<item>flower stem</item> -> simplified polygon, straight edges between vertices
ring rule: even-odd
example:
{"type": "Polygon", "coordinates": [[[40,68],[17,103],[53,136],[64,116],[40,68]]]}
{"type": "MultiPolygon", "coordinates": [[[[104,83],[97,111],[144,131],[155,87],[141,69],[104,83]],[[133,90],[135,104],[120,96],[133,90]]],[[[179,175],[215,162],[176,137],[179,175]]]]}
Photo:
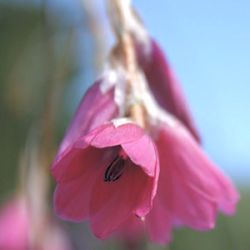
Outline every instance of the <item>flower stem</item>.
{"type": "MultiPolygon", "coordinates": [[[[133,96],[135,92],[138,93],[139,91],[137,90],[139,81],[138,73],[138,68],[136,56],[134,46],[134,42],[130,31],[131,19],[135,17],[133,17],[132,9],[130,5],[130,0],[108,0],[108,10],[112,26],[118,42],[118,47],[117,45],[118,53],[115,55],[121,55],[121,60],[127,74],[127,88],[128,96],[133,96]]],[[[142,127],[145,127],[144,110],[143,106],[139,103],[136,102],[131,105],[128,112],[131,117],[136,123],[142,127]]]]}

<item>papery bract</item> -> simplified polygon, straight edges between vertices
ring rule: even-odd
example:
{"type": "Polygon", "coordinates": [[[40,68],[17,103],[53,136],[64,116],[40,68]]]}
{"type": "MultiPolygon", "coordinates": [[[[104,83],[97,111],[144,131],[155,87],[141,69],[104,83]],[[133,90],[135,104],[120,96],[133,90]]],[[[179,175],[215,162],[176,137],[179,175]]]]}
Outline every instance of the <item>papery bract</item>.
{"type": "Polygon", "coordinates": [[[57,214],[64,219],[75,221],[90,220],[93,232],[100,238],[104,238],[114,231],[118,229],[120,225],[133,215],[139,217],[143,217],[150,211],[156,191],[159,171],[158,161],[158,157],[155,146],[151,140],[140,127],[130,122],[123,123],[123,119],[118,119],[100,126],[81,137],[60,157],[54,163],[52,167],[52,172],[57,182],[56,190],[54,196],[54,203],[57,214]]]}

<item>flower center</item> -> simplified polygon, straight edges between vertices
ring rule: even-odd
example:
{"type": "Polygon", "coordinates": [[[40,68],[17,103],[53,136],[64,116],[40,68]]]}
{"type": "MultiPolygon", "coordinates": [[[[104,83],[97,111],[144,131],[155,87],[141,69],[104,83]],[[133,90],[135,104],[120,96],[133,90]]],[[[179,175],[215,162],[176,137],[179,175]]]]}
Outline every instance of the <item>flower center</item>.
{"type": "Polygon", "coordinates": [[[107,168],[104,175],[104,181],[107,182],[113,182],[119,179],[122,175],[124,171],[125,165],[125,161],[127,160],[123,157],[119,155],[110,163],[110,164],[107,168]]]}

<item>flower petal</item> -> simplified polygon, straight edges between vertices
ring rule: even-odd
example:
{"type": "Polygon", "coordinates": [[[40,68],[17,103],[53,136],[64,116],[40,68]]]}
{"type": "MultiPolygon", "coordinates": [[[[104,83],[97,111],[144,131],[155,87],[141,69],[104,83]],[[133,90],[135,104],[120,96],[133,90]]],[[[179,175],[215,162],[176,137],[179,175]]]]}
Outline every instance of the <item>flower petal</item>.
{"type": "Polygon", "coordinates": [[[100,238],[105,238],[116,229],[134,213],[135,213],[139,216],[145,216],[151,208],[152,196],[153,178],[146,176],[142,169],[128,161],[123,174],[118,180],[111,182],[104,182],[102,173],[97,180],[92,191],[90,207],[91,219],[91,227],[96,236],[100,238]]]}
{"type": "Polygon", "coordinates": [[[144,221],[140,220],[142,219],[140,218],[135,215],[131,215],[121,226],[116,232],[115,236],[117,237],[117,236],[123,240],[124,240],[127,242],[138,242],[138,240],[143,239],[144,233],[145,232],[144,221]]]}
{"type": "MultiPolygon", "coordinates": [[[[154,200],[153,207],[149,214],[146,217],[146,221],[145,219],[146,224],[146,228],[150,237],[151,240],[160,244],[164,244],[168,243],[171,239],[171,216],[168,211],[165,205],[160,199],[160,195],[156,195],[155,199],[154,200]]],[[[158,190],[159,194],[160,190],[158,190]]]]}
{"type": "Polygon", "coordinates": [[[89,217],[89,212],[88,201],[89,203],[91,189],[95,180],[95,176],[88,176],[84,175],[69,182],[63,183],[58,183],[54,195],[54,208],[57,215],[61,218],[67,220],[78,222],[82,221],[89,217]]]}
{"type": "Polygon", "coordinates": [[[97,166],[101,164],[104,159],[103,158],[105,155],[105,151],[89,146],[86,143],[83,148],[77,148],[73,147],[64,154],[62,158],[54,163],[53,162],[52,169],[52,173],[55,178],[58,182],[63,182],[72,180],[79,177],[79,176],[87,170],[91,166],[94,170],[94,166],[97,166]]]}
{"type": "Polygon", "coordinates": [[[118,110],[117,106],[114,101],[114,90],[112,89],[105,93],[102,92],[100,86],[103,81],[108,79],[101,79],[91,86],[84,96],[77,110],[62,142],[59,150],[58,154],[61,154],[66,148],[77,140],[79,136],[81,136],[85,134],[94,128],[98,126],[104,122],[108,121],[114,118],[118,115],[118,110]]]}
{"type": "Polygon", "coordinates": [[[154,144],[151,139],[150,137],[145,134],[145,135],[135,141],[127,143],[124,143],[121,145],[123,149],[136,166],[137,165],[138,165],[142,167],[146,174],[150,176],[155,176],[158,154],[154,144]]]}
{"type": "Polygon", "coordinates": [[[89,217],[89,205],[91,192],[94,184],[95,183],[99,173],[103,174],[105,170],[103,169],[103,165],[108,165],[115,156],[116,152],[115,150],[102,150],[91,147],[89,147],[84,150],[76,150],[72,151],[72,162],[67,162],[67,165],[63,165],[64,161],[63,159],[62,166],[59,167],[55,173],[58,182],[54,196],[54,204],[56,212],[60,217],[64,219],[78,222],[83,220],[89,217]],[[78,155],[76,155],[74,151],[76,151],[78,155]]]}
{"type": "Polygon", "coordinates": [[[167,207],[177,222],[178,221],[195,229],[208,229],[214,226],[216,214],[218,208],[224,208],[224,211],[233,210],[238,200],[238,196],[236,191],[232,185],[228,180],[214,165],[208,158],[186,129],[180,124],[177,126],[169,126],[165,124],[158,138],[157,145],[159,153],[161,169],[161,174],[159,180],[159,188],[165,197],[165,202],[167,207]]]}
{"type": "Polygon", "coordinates": [[[164,58],[164,54],[158,44],[151,38],[151,46],[150,53],[148,53],[147,45],[140,45],[146,47],[144,52],[142,49],[138,49],[139,54],[138,56],[139,64],[143,69],[150,88],[154,95],[160,106],[180,120],[190,131],[196,140],[200,143],[200,138],[199,133],[194,123],[193,119],[183,92],[179,83],[176,78],[165,57],[164,58]]]}
{"type": "Polygon", "coordinates": [[[114,122],[109,122],[91,131],[87,136],[83,138],[84,141],[93,146],[98,148],[102,148],[115,146],[126,143],[132,142],[137,140],[142,137],[144,133],[143,129],[133,123],[127,123],[116,127],[113,123],[114,122]]]}

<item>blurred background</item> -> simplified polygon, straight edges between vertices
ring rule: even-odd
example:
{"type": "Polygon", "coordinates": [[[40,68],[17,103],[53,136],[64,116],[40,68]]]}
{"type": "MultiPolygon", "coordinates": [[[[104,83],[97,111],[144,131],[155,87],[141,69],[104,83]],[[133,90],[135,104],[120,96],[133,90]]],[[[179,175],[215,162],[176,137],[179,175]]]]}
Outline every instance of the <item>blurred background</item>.
{"type": "MultiPolygon", "coordinates": [[[[232,1],[233,0],[209,1],[160,0],[156,1],[134,0],[134,4],[150,33],[162,46],[181,82],[201,133],[205,150],[234,181],[241,192],[241,199],[236,216],[232,217],[219,216],[217,228],[210,232],[195,232],[186,229],[176,230],[173,242],[167,247],[159,247],[152,244],[147,245],[147,249],[238,250],[250,250],[250,182],[250,76],[249,72],[250,66],[250,2],[246,0],[232,1]]],[[[18,179],[18,168],[20,156],[31,129],[43,117],[53,120],[54,131],[52,143],[56,146],[60,141],[71,116],[85,91],[100,73],[106,56],[113,41],[105,10],[104,1],[98,0],[0,0],[0,156],[1,171],[0,178],[0,201],[2,205],[16,191],[18,179]],[[47,111],[45,107],[47,102],[52,102],[47,111]]],[[[69,233],[73,249],[118,249],[117,243],[110,241],[103,242],[94,238],[85,225],[63,223],[63,227],[69,233]]]]}

